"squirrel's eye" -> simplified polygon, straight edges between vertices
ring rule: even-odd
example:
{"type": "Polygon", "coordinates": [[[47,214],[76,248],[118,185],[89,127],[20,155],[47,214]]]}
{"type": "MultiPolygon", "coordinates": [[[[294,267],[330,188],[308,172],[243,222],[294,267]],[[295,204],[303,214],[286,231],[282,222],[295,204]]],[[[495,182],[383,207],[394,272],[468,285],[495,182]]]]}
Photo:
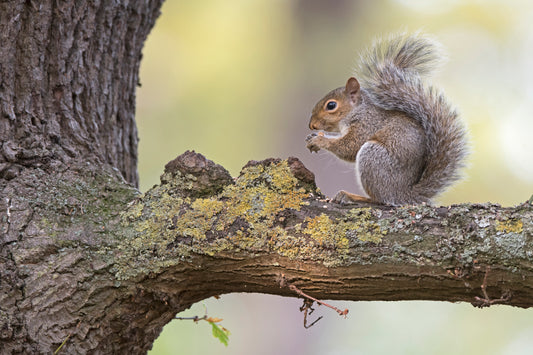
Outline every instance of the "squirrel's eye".
{"type": "Polygon", "coordinates": [[[327,102],[326,107],[327,110],[330,111],[335,110],[337,107],[337,102],[332,100],[332,101],[327,102]]]}

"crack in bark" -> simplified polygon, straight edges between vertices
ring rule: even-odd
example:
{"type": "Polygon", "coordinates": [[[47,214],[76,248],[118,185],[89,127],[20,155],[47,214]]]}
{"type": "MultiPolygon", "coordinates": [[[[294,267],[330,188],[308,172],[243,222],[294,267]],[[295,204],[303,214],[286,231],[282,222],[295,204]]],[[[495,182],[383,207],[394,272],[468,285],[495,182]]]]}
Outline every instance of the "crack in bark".
{"type": "Polygon", "coordinates": [[[6,207],[7,223],[8,227],[6,233],[7,234],[9,234],[9,231],[11,223],[11,210],[12,206],[11,204],[11,200],[9,197],[5,197],[6,203],[7,209],[6,207]]]}

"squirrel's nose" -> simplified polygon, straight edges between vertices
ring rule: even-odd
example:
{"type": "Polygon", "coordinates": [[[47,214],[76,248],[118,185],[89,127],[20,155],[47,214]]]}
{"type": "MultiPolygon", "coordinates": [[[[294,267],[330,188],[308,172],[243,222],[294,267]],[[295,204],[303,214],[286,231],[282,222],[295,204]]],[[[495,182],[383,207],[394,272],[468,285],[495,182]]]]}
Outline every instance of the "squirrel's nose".
{"type": "Polygon", "coordinates": [[[312,130],[316,130],[318,129],[315,123],[311,122],[309,124],[309,128],[312,130]]]}

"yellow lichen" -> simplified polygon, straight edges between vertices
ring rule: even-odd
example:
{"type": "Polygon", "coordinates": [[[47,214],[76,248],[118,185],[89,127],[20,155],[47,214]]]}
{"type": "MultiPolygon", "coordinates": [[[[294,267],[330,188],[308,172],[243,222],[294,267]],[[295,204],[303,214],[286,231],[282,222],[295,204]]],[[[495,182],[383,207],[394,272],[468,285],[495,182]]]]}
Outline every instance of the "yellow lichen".
{"type": "Polygon", "coordinates": [[[310,235],[311,238],[318,242],[319,245],[332,245],[333,237],[336,231],[335,226],[327,215],[322,214],[313,218],[306,218],[305,222],[307,222],[307,227],[304,231],[304,233],[310,235]]]}
{"type": "Polygon", "coordinates": [[[349,245],[349,241],[345,234],[350,227],[345,223],[341,222],[335,223],[325,214],[322,214],[313,218],[306,218],[304,222],[307,222],[307,226],[302,233],[307,234],[321,246],[333,247],[340,252],[347,252],[349,245]]]}
{"type": "Polygon", "coordinates": [[[285,234],[276,238],[271,239],[269,242],[269,247],[280,255],[293,259],[296,258],[302,258],[300,259],[311,258],[316,252],[316,246],[301,237],[297,237],[285,234]]]}
{"type": "Polygon", "coordinates": [[[182,236],[189,236],[196,240],[200,240],[205,239],[206,232],[215,229],[216,231],[214,216],[220,212],[224,207],[224,203],[214,199],[210,199],[198,198],[190,205],[190,209],[186,211],[183,215],[176,217],[176,222],[171,224],[176,231],[182,236]]]}
{"type": "Polygon", "coordinates": [[[223,197],[229,198],[227,213],[228,217],[233,218],[239,216],[243,218],[248,222],[255,222],[261,219],[266,219],[271,222],[276,214],[281,211],[287,209],[292,209],[299,210],[307,194],[304,189],[295,189],[297,182],[296,178],[292,174],[285,160],[278,163],[273,163],[267,167],[260,165],[252,166],[243,170],[242,174],[237,180],[235,185],[227,187],[222,194],[223,197]]]}
{"type": "Polygon", "coordinates": [[[522,233],[523,229],[523,222],[520,220],[516,220],[510,219],[512,220],[502,221],[496,221],[496,225],[495,227],[497,231],[505,233],[518,233],[516,234],[522,233]]]}
{"type": "Polygon", "coordinates": [[[143,208],[145,206],[141,203],[134,203],[128,211],[130,217],[134,219],[141,217],[143,208]]]}
{"type": "Polygon", "coordinates": [[[251,166],[244,169],[234,185],[227,185],[219,195],[208,198],[199,198],[193,201],[188,198],[183,198],[172,191],[182,183],[179,173],[174,180],[167,176],[166,183],[154,188],[141,198],[138,205],[123,214],[123,224],[136,223],[135,234],[124,239],[125,245],[118,248],[124,261],[117,272],[122,279],[147,271],[143,268],[153,270],[179,261],[178,257],[187,257],[191,252],[212,255],[228,249],[237,250],[241,249],[250,252],[264,248],[267,243],[275,250],[279,250],[280,254],[295,257],[300,249],[295,246],[306,241],[301,238],[288,237],[284,229],[273,226],[278,213],[288,209],[299,210],[308,194],[305,190],[296,188],[298,181],[292,174],[286,161],[272,162],[269,166],[259,165],[251,166]],[[140,269],[132,270],[131,262],[142,265],[140,269]],[[209,242],[206,237],[208,233],[217,234],[209,242]],[[186,237],[192,238],[192,242],[180,243],[186,237]],[[151,255],[151,265],[142,264],[151,255]],[[227,235],[220,234],[227,230],[227,235]],[[171,247],[167,245],[178,242],[171,247]]]}

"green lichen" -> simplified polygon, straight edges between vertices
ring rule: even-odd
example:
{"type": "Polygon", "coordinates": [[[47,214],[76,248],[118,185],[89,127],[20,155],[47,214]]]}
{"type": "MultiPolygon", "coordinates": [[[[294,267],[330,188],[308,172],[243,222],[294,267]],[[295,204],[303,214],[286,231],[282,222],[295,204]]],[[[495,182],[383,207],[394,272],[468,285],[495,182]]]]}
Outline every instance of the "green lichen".
{"type": "Polygon", "coordinates": [[[143,204],[137,203],[133,205],[132,205],[128,212],[129,215],[127,216],[131,219],[136,219],[142,216],[143,204]]]}
{"type": "Polygon", "coordinates": [[[74,248],[82,246],[89,249],[106,248],[113,243],[114,238],[113,234],[114,226],[112,222],[119,213],[123,206],[136,197],[138,191],[125,183],[114,174],[100,168],[96,169],[91,165],[79,167],[74,165],[71,169],[60,172],[56,175],[48,175],[38,170],[34,171],[34,178],[40,181],[42,188],[36,189],[33,194],[25,197],[26,201],[36,208],[39,226],[46,232],[54,245],[60,248],[74,248]]]}
{"type": "Polygon", "coordinates": [[[182,237],[192,237],[195,242],[202,240],[206,238],[206,233],[211,230],[220,230],[221,227],[216,225],[215,216],[224,208],[224,203],[213,199],[209,199],[199,198],[190,205],[190,209],[186,211],[183,215],[176,219],[176,223],[169,223],[174,229],[178,230],[182,237]]]}
{"type": "Polygon", "coordinates": [[[274,218],[275,214],[286,209],[292,209],[299,210],[303,199],[308,196],[304,189],[295,189],[297,182],[296,178],[292,174],[285,160],[266,167],[263,165],[257,165],[246,168],[237,180],[235,185],[227,187],[222,194],[222,198],[227,198],[233,203],[227,212],[231,220],[239,216],[244,217],[246,221],[251,223],[256,222],[260,219],[267,218],[270,222],[274,218]]]}
{"type": "Polygon", "coordinates": [[[312,241],[308,240],[306,237],[299,235],[291,235],[281,232],[276,237],[269,239],[268,245],[271,250],[277,252],[279,255],[287,257],[291,259],[298,259],[302,260],[311,259],[321,251],[320,247],[312,241]]]}
{"type": "Polygon", "coordinates": [[[193,253],[215,255],[225,250],[245,250],[250,253],[269,247],[283,255],[294,256],[299,251],[294,240],[300,238],[288,236],[284,229],[275,226],[276,216],[281,212],[288,209],[299,210],[308,194],[303,188],[297,189],[297,180],[292,174],[286,160],[266,166],[256,165],[244,169],[234,185],[227,185],[219,195],[192,200],[180,196],[176,191],[182,188],[181,183],[188,189],[191,184],[192,178],[175,173],[172,180],[168,175],[165,179],[165,183],[152,189],[139,200],[137,205],[132,207],[122,214],[122,224],[136,224],[123,239],[123,244],[118,247],[117,277],[124,279],[148,272],[155,272],[161,268],[179,262],[193,253]]]}
{"type": "Polygon", "coordinates": [[[227,185],[218,195],[194,199],[184,197],[175,190],[182,191],[180,184],[188,185],[192,178],[175,173],[174,178],[151,190],[138,201],[138,205],[133,206],[121,216],[124,224],[133,224],[130,234],[124,236],[122,245],[118,248],[119,260],[116,272],[118,278],[130,278],[140,274],[154,272],[187,259],[194,254],[216,255],[227,250],[234,252],[243,251],[250,255],[267,251],[297,260],[322,260],[325,266],[339,265],[348,261],[350,246],[367,243],[380,244],[387,231],[371,208],[354,208],[344,215],[334,218],[325,213],[305,220],[291,229],[283,227],[284,216],[299,211],[309,195],[305,189],[300,188],[286,161],[252,165],[244,169],[233,185],[227,185]]]}
{"type": "MultiPolygon", "coordinates": [[[[380,244],[383,236],[387,234],[387,230],[381,227],[376,221],[378,218],[374,216],[371,208],[356,208],[347,212],[344,217],[334,220],[325,214],[322,214],[313,218],[308,218],[305,220],[306,226],[303,230],[304,234],[308,235],[315,244],[328,250],[335,251],[329,255],[322,250],[321,255],[326,265],[331,266],[342,264],[347,258],[351,241],[361,243],[369,243],[380,244]]],[[[318,255],[318,250],[316,250],[314,255],[318,255]]]]}
{"type": "Polygon", "coordinates": [[[345,228],[354,231],[356,236],[360,241],[378,244],[382,241],[382,237],[387,234],[387,229],[375,220],[378,220],[373,214],[373,210],[370,208],[356,208],[351,210],[346,214],[345,223],[346,224],[345,228]]]}

